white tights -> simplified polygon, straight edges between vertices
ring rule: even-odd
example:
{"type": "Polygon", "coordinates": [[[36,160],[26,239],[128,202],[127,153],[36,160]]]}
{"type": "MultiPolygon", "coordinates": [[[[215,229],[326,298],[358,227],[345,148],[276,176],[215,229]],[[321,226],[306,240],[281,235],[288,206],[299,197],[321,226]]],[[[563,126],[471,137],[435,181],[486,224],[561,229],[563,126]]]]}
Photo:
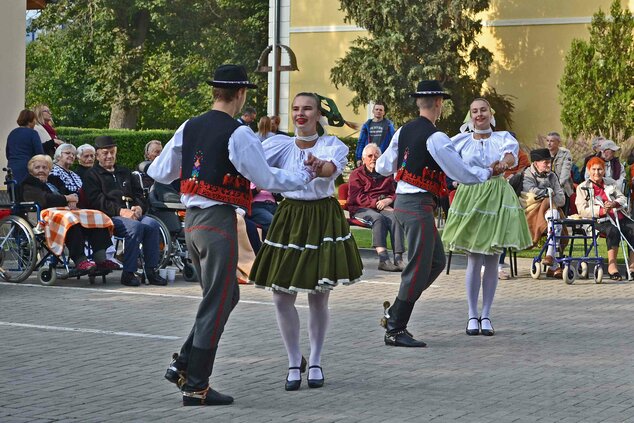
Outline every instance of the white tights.
{"type": "MultiPolygon", "coordinates": [[[[470,253],[467,257],[466,282],[467,300],[469,312],[469,318],[478,318],[480,315],[483,319],[490,317],[490,312],[494,296],[498,281],[498,271],[497,267],[499,259],[499,255],[486,255],[474,253],[470,253]],[[482,286],[483,299],[482,304],[482,312],[478,314],[478,302],[480,286],[482,286]],[[484,265],[484,272],[481,277],[481,269],[484,265]]],[[[468,325],[468,329],[475,329],[479,326],[476,320],[469,320],[468,325]]],[[[491,329],[490,321],[486,320],[482,323],[482,329],[491,329]]]]}
{"type": "MultiPolygon", "coordinates": [[[[300,331],[299,315],[295,306],[296,295],[277,291],[273,291],[273,300],[276,307],[276,316],[281,335],[288,354],[289,367],[300,367],[302,356],[299,343],[300,331]]],[[[308,294],[309,311],[308,328],[310,347],[309,365],[321,365],[321,354],[329,321],[329,313],[328,306],[329,292],[308,294]]],[[[323,377],[320,369],[310,369],[308,377],[312,379],[318,379],[323,377]]],[[[301,376],[299,370],[289,370],[288,380],[299,380],[301,376]]]]}

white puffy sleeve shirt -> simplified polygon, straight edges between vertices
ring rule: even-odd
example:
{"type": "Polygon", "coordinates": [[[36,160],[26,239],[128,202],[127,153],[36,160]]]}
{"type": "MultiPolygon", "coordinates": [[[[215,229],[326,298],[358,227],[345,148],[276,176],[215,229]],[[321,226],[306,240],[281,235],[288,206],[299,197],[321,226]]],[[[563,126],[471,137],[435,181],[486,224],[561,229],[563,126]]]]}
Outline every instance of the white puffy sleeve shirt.
{"type": "MultiPolygon", "coordinates": [[[[445,174],[454,180],[467,184],[475,184],[484,182],[491,176],[491,172],[487,166],[483,169],[478,166],[466,166],[447,135],[439,131],[431,135],[426,142],[426,146],[429,152],[434,159],[443,170],[445,174]]],[[[396,172],[398,167],[398,145],[401,129],[400,127],[393,137],[387,149],[378,159],[376,165],[376,171],[382,175],[387,176],[396,172]]],[[[397,194],[409,194],[426,191],[423,189],[402,181],[398,181],[396,191],[397,194]]]]}
{"type": "Polygon", "coordinates": [[[511,167],[516,166],[518,161],[519,143],[508,131],[497,131],[492,133],[490,137],[485,139],[474,139],[472,133],[462,133],[455,136],[451,139],[455,149],[460,155],[466,165],[484,168],[488,168],[493,162],[502,160],[507,153],[511,153],[514,158],[514,163],[511,167]]]}
{"type": "MultiPolygon", "coordinates": [[[[302,190],[310,179],[309,173],[303,168],[295,168],[290,171],[268,167],[261,143],[253,131],[247,126],[240,126],[231,135],[228,146],[229,154],[229,159],[238,171],[257,186],[268,191],[279,192],[286,190],[302,190]]],[[[150,165],[147,172],[149,176],[161,183],[169,183],[181,176],[183,133],[186,123],[185,121],[178,129],[172,138],[166,145],[161,153],[150,165]]],[[[225,203],[218,202],[198,195],[181,194],[181,202],[188,207],[197,207],[204,208],[225,203]]]]}
{"type": "Polygon", "coordinates": [[[270,166],[291,171],[298,171],[304,168],[303,162],[307,159],[309,153],[318,158],[327,161],[331,161],[336,167],[334,174],[327,178],[319,177],[309,182],[303,191],[285,191],[281,193],[284,197],[299,200],[317,200],[332,196],[335,188],[334,181],[343,171],[348,162],[348,147],[336,137],[327,135],[319,137],[314,146],[310,148],[300,149],[295,142],[295,138],[282,135],[276,135],[262,142],[267,161],[270,166]]]}

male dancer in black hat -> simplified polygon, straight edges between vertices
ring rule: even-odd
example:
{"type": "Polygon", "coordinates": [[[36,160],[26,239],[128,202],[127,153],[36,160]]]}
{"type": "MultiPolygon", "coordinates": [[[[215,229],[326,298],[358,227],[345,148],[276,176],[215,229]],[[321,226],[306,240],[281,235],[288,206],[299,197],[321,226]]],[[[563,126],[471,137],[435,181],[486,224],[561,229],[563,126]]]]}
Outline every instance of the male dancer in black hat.
{"type": "Polygon", "coordinates": [[[442,243],[436,229],[433,214],[437,197],[447,195],[446,176],[465,184],[474,184],[483,182],[502,171],[494,162],[489,170],[466,165],[453,147],[450,138],[435,127],[435,123],[441,114],[444,99],[450,98],[437,80],[426,80],[419,83],[416,92],[410,94],[416,101],[420,116],[397,130],[388,148],[376,163],[376,171],[386,176],[396,172],[397,187],[394,214],[399,223],[403,226],[408,246],[408,263],[402,273],[400,289],[393,305],[389,308],[389,302],[385,303],[385,317],[382,322],[386,330],[384,340],[386,345],[409,347],[426,347],[425,343],[414,338],[407,328],[414,305],[424,290],[428,288],[444,269],[446,259],[442,243]]]}
{"type": "Polygon", "coordinates": [[[209,385],[218,343],[230,313],[239,300],[239,290],[236,278],[237,256],[238,252],[235,206],[240,206],[250,211],[251,198],[250,181],[262,189],[278,192],[302,189],[314,176],[306,169],[299,172],[270,168],[267,163],[259,140],[251,129],[242,125],[232,117],[244,106],[247,89],[256,87],[249,82],[244,67],[235,65],[223,65],[216,70],[212,81],[214,101],[212,110],[189,120],[182,124],[162,152],[149,167],[148,174],[158,182],[168,183],[181,176],[182,201],[187,207],[185,232],[188,251],[200,278],[203,294],[194,325],[179,354],[175,354],[165,376],[170,381],[177,384],[182,390],[184,405],[223,405],[233,403],[233,398],[211,389],[209,385]]]}

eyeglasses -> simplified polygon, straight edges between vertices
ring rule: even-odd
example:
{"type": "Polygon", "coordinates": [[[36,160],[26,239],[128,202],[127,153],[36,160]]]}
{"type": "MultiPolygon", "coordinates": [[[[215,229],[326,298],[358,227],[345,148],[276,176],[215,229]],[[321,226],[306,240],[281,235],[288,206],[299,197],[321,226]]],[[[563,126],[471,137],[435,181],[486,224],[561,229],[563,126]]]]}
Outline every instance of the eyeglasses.
{"type": "Polygon", "coordinates": [[[49,110],[42,110],[42,113],[51,113],[51,111],[49,110]]]}

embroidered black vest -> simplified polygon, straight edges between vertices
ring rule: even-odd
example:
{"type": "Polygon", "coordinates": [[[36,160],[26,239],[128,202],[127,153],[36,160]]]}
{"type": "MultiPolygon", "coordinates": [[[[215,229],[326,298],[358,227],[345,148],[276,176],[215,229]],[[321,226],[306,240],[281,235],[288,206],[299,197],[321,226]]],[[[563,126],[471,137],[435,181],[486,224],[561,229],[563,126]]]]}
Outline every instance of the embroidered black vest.
{"type": "Polygon", "coordinates": [[[188,121],[183,132],[181,187],[181,193],[199,195],[217,201],[240,206],[251,212],[251,198],[250,181],[239,173],[229,159],[228,143],[231,135],[241,124],[226,113],[212,110],[188,121]]]}
{"type": "Polygon", "coordinates": [[[441,168],[431,155],[428,150],[426,145],[428,138],[439,130],[426,118],[420,117],[403,126],[398,140],[398,163],[401,163],[395,178],[396,181],[402,181],[423,189],[439,197],[443,197],[448,195],[446,183],[446,177],[441,168]]]}

